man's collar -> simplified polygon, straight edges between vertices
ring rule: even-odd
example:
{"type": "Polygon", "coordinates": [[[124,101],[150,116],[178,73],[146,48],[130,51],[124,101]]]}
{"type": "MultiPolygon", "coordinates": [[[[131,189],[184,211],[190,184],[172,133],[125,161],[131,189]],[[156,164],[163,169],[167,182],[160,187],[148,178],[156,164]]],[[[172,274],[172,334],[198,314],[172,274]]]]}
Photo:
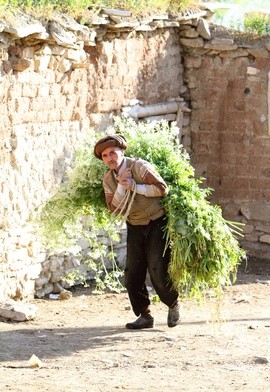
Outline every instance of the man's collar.
{"type": "Polygon", "coordinates": [[[115,173],[116,177],[120,176],[125,169],[127,164],[126,159],[126,157],[124,157],[122,162],[120,166],[120,168],[118,172],[115,170],[114,171],[114,175],[115,173]]]}

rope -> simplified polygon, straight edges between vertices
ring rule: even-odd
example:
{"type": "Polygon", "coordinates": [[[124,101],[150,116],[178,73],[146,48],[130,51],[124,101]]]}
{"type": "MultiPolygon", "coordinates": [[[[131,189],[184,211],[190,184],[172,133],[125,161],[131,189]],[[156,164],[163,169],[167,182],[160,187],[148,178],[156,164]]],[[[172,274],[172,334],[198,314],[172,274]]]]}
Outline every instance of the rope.
{"type": "Polygon", "coordinates": [[[125,194],[123,198],[119,204],[116,208],[113,213],[114,213],[115,215],[118,209],[119,210],[121,206],[121,208],[120,212],[118,213],[117,214],[118,215],[122,215],[123,211],[126,207],[130,194],[130,190],[127,190],[125,193],[125,194]],[[124,204],[122,207],[123,202],[124,204]]]}
{"type": "MultiPolygon", "coordinates": [[[[131,190],[127,190],[123,198],[119,204],[114,211],[113,214],[118,216],[123,214],[123,213],[126,208],[126,211],[122,218],[123,222],[125,222],[128,216],[135,198],[136,194],[136,184],[134,180],[132,178],[133,184],[133,188],[131,192],[131,190]],[[133,193],[131,198],[129,202],[129,200],[131,193],[133,193]],[[119,211],[116,215],[116,213],[120,208],[121,207],[120,213],[119,211]]],[[[134,163],[133,163],[130,168],[131,170],[134,164],[134,163]]]]}
{"type": "MultiPolygon", "coordinates": [[[[125,215],[124,214],[123,219],[125,222],[129,214],[131,208],[134,201],[134,199],[136,195],[136,184],[134,180],[133,179],[134,186],[133,193],[127,209],[125,215]]],[[[129,195],[131,192],[132,191],[129,191],[129,195]]]]}

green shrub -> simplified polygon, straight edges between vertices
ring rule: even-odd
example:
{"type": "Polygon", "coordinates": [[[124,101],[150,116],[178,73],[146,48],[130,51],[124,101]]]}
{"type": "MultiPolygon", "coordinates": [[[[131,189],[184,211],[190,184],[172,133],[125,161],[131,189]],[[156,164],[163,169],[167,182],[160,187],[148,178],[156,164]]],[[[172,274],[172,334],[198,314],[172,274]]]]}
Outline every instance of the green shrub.
{"type": "Polygon", "coordinates": [[[94,0],[90,1],[84,0],[0,0],[0,12],[2,9],[2,14],[8,9],[13,10],[17,8],[24,9],[32,12],[38,15],[47,15],[54,10],[67,13],[74,17],[82,17],[87,11],[89,6],[94,11],[99,10],[101,7],[106,8],[114,8],[131,11],[136,14],[154,13],[159,11],[163,12],[172,11],[183,11],[188,8],[193,7],[198,2],[195,0],[129,0],[125,1],[119,0],[94,0]]]}
{"type": "Polygon", "coordinates": [[[244,28],[245,32],[250,33],[256,34],[260,36],[269,34],[270,32],[270,16],[258,12],[254,12],[247,15],[244,20],[244,28]]]}

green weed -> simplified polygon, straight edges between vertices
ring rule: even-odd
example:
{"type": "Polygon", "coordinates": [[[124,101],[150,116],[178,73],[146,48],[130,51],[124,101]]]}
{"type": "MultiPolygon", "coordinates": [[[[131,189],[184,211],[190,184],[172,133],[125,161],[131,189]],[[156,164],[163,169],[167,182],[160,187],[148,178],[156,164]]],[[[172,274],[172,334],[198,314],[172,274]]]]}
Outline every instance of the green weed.
{"type": "Polygon", "coordinates": [[[252,12],[245,17],[244,24],[244,30],[245,32],[255,34],[261,36],[266,35],[270,33],[270,15],[266,15],[258,12],[252,12]]]}
{"type": "Polygon", "coordinates": [[[53,11],[57,11],[67,13],[75,18],[79,17],[81,18],[87,11],[89,7],[93,12],[98,11],[102,8],[114,8],[122,10],[128,10],[136,14],[141,14],[158,12],[179,11],[183,11],[197,3],[196,0],[129,0],[125,1],[117,0],[94,0],[90,1],[84,0],[0,0],[0,16],[6,13],[7,10],[12,11],[18,9],[18,8],[33,13],[37,16],[46,16],[53,11]]]}

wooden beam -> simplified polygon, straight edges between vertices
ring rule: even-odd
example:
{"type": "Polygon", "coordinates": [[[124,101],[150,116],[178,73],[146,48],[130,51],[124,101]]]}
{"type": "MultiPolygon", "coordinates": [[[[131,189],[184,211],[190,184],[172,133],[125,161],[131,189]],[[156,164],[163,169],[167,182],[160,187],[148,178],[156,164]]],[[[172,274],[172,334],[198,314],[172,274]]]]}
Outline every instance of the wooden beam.
{"type": "Polygon", "coordinates": [[[176,102],[167,102],[165,103],[161,103],[150,105],[143,106],[137,105],[125,107],[122,108],[122,112],[123,114],[137,119],[140,118],[155,116],[173,113],[177,113],[178,112],[179,104],[176,102]]]}

